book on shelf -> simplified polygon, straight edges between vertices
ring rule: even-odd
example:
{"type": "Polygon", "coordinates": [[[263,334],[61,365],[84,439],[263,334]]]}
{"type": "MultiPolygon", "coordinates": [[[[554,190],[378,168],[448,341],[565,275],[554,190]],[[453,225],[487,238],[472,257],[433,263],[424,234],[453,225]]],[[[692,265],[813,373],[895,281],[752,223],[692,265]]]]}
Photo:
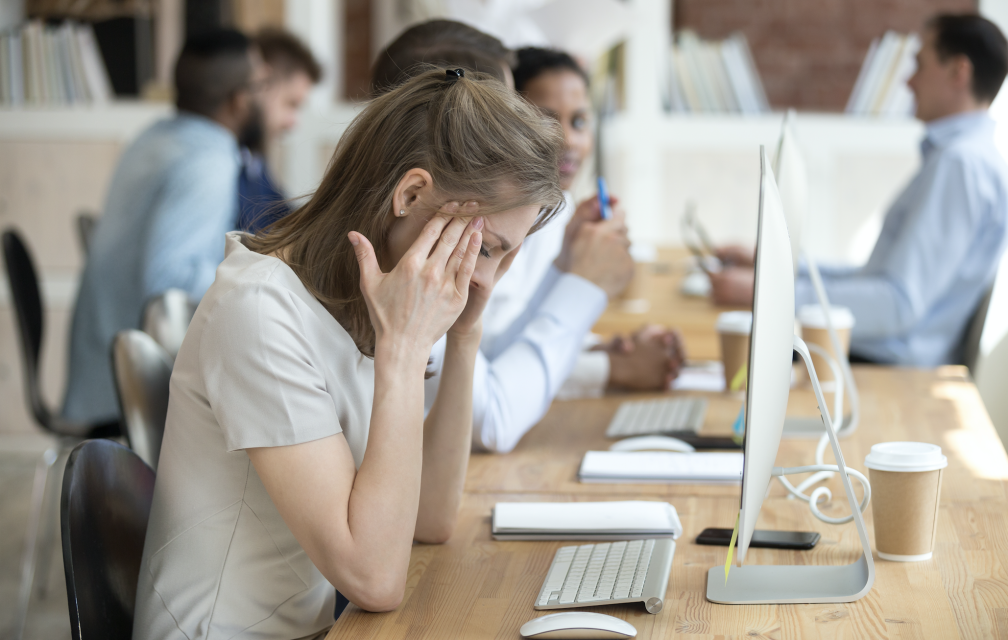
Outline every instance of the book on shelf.
{"type": "Polygon", "coordinates": [[[108,102],[113,96],[110,80],[92,28],[89,24],[84,24],[67,21],[59,25],[45,25],[40,21],[34,20],[0,34],[0,105],[8,106],[37,105],[63,105],[108,102]]]}
{"type": "Polygon", "coordinates": [[[737,32],[721,42],[704,40],[690,30],[683,30],[678,33],[670,52],[671,63],[667,94],[667,106],[673,112],[695,112],[756,114],[769,111],[769,106],[764,89],[745,36],[737,32]]]}
{"type": "Polygon", "coordinates": [[[918,34],[901,34],[888,30],[882,37],[873,40],[866,55],[845,110],[849,113],[857,115],[898,116],[912,115],[914,108],[913,96],[906,83],[916,69],[916,55],[921,45],[918,34]]]}

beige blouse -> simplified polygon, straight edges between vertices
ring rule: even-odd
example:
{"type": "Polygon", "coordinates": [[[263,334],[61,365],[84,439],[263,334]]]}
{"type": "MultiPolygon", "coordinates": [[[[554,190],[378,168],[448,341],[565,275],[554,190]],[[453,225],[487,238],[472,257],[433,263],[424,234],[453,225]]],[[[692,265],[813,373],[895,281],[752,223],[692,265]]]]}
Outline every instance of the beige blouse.
{"type": "Polygon", "coordinates": [[[227,234],[226,256],[193,319],[174,366],[167,419],[138,586],[133,637],[137,640],[151,638],[297,638],[312,635],[332,625],[335,590],[315,567],[280,516],[244,450],[249,447],[286,446],[310,441],[343,432],[359,469],[366,447],[374,387],[374,362],[361,354],[348,334],[280,260],[248,251],[240,233],[227,234]]]}

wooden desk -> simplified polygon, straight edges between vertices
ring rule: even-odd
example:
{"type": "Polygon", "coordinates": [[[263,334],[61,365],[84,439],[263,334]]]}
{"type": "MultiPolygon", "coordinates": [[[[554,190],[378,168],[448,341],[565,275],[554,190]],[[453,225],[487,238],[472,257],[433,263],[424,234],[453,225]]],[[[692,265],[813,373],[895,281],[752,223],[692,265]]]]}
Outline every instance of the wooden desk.
{"type": "MultiPolygon", "coordinates": [[[[638,630],[638,638],[758,637],[763,638],[1008,638],[1008,458],[975,388],[960,366],[928,371],[887,368],[856,367],[863,416],[859,431],[841,442],[846,462],[860,471],[871,445],[880,441],[919,440],[939,444],[950,460],[943,482],[935,556],[925,563],[896,563],[876,559],[876,582],[867,596],[850,604],[730,606],[706,602],[706,571],[724,563],[726,549],[693,544],[696,535],[707,526],[731,527],[740,504],[738,487],[703,485],[581,485],[575,476],[584,451],[609,447],[603,433],[618,404],[634,395],[555,403],[547,415],[509,455],[473,454],[457,530],[446,545],[413,547],[404,601],[393,613],[366,613],[351,605],[327,636],[328,640],[384,638],[518,638],[518,628],[531,618],[547,613],[531,608],[555,551],[563,542],[495,542],[490,537],[490,510],[497,501],[569,501],[643,499],[667,500],[676,507],[685,529],[677,547],[663,611],[653,616],[638,605],[617,605],[588,609],[628,619],[638,630]]],[[[704,300],[683,299],[677,287],[685,271],[675,266],[676,252],[661,252],[668,268],[643,267],[631,295],[646,295],[652,302],[647,314],[635,314],[610,308],[595,329],[603,333],[630,332],[646,321],[680,326],[693,359],[720,358],[712,323],[719,311],[704,300]]],[[[789,500],[775,482],[759,518],[762,528],[818,531],[823,537],[814,550],[805,552],[753,549],[746,561],[756,564],[840,564],[853,562],[861,552],[854,525],[831,526],[814,519],[805,503],[789,500]]],[[[712,393],[704,433],[727,433],[740,405],[740,397],[712,393]]],[[[784,440],[777,459],[778,465],[810,464],[816,444],[811,440],[784,440]]],[[[809,389],[792,389],[789,415],[815,415],[815,404],[809,389]]],[[[836,479],[829,485],[836,499],[822,510],[831,515],[845,515],[848,506],[836,479]]],[[[873,543],[871,506],[864,516],[873,543]]]]}
{"type": "MultiPolygon", "coordinates": [[[[590,609],[624,618],[637,627],[640,638],[735,636],[779,638],[821,637],[876,638],[1008,637],[1008,457],[984,410],[976,390],[959,367],[937,370],[857,369],[865,415],[860,429],[842,443],[846,461],[859,470],[872,443],[914,438],[939,444],[950,459],[943,486],[935,554],[931,562],[897,563],[876,559],[876,581],[869,595],[850,604],[743,606],[716,605],[705,601],[707,569],[724,563],[725,548],[697,546],[692,541],[705,526],[731,527],[739,504],[738,487],[685,485],[580,485],[575,477],[582,452],[606,444],[602,432],[620,398],[558,403],[511,455],[474,455],[469,469],[467,489],[456,533],[445,546],[414,546],[405,600],[395,612],[371,615],[350,605],[327,638],[518,638],[518,628],[530,618],[544,614],[531,609],[553,555],[562,542],[494,542],[490,536],[489,511],[497,501],[567,501],[663,498],[674,504],[683,522],[663,611],[653,616],[639,606],[623,605],[590,609]]],[[[748,563],[839,564],[855,561],[860,549],[853,525],[831,526],[814,519],[805,504],[787,499],[775,483],[762,511],[759,527],[819,531],[823,540],[810,552],[753,550],[748,563]]],[[[813,441],[783,441],[777,464],[807,463],[813,455],[813,441]]],[[[737,411],[737,399],[714,397],[711,416],[737,411]]],[[[824,510],[833,516],[847,512],[838,482],[830,485],[838,499],[824,510]]],[[[870,539],[874,541],[871,508],[865,514],[870,539]]]]}

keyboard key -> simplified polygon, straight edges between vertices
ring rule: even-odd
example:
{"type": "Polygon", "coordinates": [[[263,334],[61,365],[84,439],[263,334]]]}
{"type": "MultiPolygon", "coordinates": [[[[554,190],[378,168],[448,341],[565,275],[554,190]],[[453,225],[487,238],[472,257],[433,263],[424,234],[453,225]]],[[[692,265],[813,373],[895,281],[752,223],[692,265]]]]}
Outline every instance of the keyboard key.
{"type": "Polygon", "coordinates": [[[640,597],[642,594],[652,551],[654,546],[654,540],[647,540],[644,546],[638,563],[635,577],[631,589],[631,597],[640,597]]]}
{"type": "Polygon", "coordinates": [[[605,561],[599,581],[594,594],[595,598],[610,599],[612,594],[621,565],[626,547],[627,542],[618,542],[613,544],[605,561]]]}
{"type": "Polygon", "coordinates": [[[569,604],[574,602],[581,584],[581,580],[583,576],[593,549],[597,545],[585,545],[576,548],[576,552],[570,568],[565,579],[559,598],[560,604],[569,604]]]}
{"type": "Polygon", "coordinates": [[[636,570],[643,543],[643,541],[638,540],[630,542],[624,554],[612,597],[614,599],[628,598],[636,570]]]}

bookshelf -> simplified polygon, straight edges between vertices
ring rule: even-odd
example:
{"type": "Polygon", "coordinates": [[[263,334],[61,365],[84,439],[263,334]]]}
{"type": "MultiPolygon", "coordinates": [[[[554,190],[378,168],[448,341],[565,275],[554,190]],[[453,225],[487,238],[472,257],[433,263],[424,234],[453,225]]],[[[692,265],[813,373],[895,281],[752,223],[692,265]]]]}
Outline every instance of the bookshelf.
{"type": "Polygon", "coordinates": [[[9,140],[69,141],[90,140],[107,140],[126,143],[155,121],[175,112],[171,104],[134,100],[114,100],[104,104],[65,106],[29,106],[0,108],[0,141],[9,140]]]}

